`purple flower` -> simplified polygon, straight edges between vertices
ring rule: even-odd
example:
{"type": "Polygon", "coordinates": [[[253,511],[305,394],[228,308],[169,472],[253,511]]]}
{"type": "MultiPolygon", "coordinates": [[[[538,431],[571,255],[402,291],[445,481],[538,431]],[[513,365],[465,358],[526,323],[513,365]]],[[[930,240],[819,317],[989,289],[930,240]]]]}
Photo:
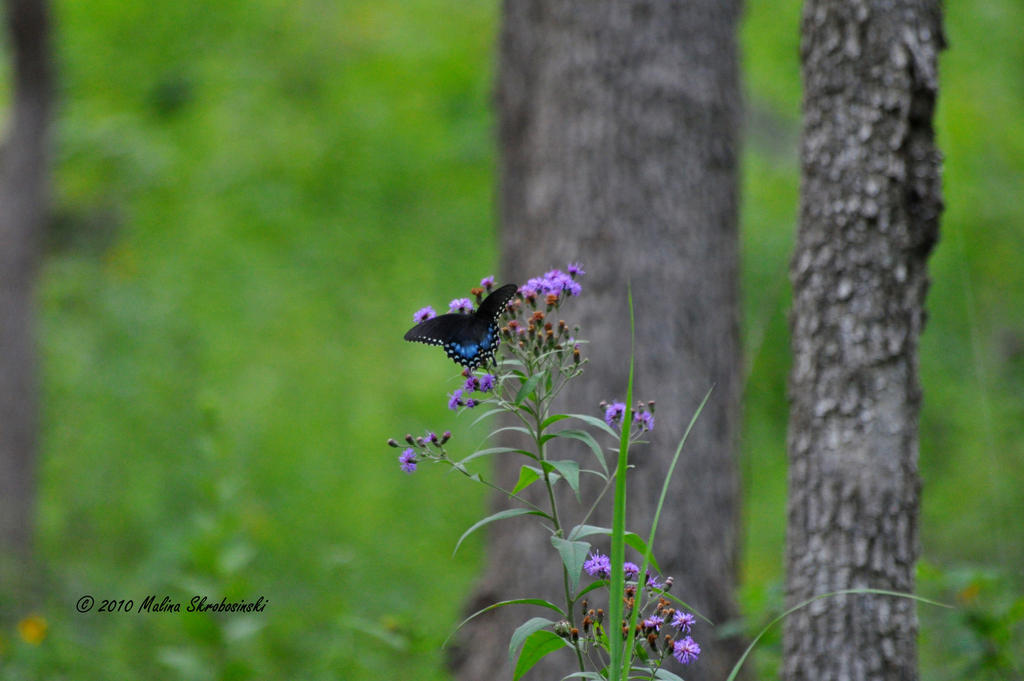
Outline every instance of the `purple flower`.
{"type": "Polygon", "coordinates": [[[695,623],[695,617],[691,613],[679,611],[676,611],[672,621],[671,625],[684,633],[689,633],[692,627],[695,623]]]}
{"type": "Polygon", "coordinates": [[[470,398],[465,401],[465,405],[466,407],[471,409],[475,407],[478,403],[477,401],[471,398],[470,398]]]}
{"type": "Polygon", "coordinates": [[[410,448],[403,451],[399,458],[401,470],[407,473],[411,473],[416,470],[417,462],[416,456],[414,450],[410,448]]]}
{"type": "Polygon", "coordinates": [[[564,291],[574,296],[580,295],[581,287],[570,275],[565,273],[560,270],[551,270],[545,274],[544,279],[546,286],[545,293],[552,294],[559,294],[564,291]]]}
{"type": "Polygon", "coordinates": [[[449,312],[458,312],[467,313],[473,311],[473,303],[467,298],[461,298],[457,299],[453,299],[449,304],[449,312]]]}
{"type": "Polygon", "coordinates": [[[649,573],[646,576],[646,586],[652,589],[657,590],[662,588],[662,585],[659,579],[655,576],[649,573]]]}
{"type": "Polygon", "coordinates": [[[531,296],[536,296],[541,290],[543,282],[540,278],[532,278],[527,281],[527,283],[521,286],[519,290],[522,296],[526,297],[531,296]]]}
{"type": "Polygon", "coordinates": [[[422,322],[428,319],[434,318],[436,314],[435,310],[431,306],[427,306],[417,311],[414,315],[414,321],[418,323],[422,322]]]}
{"type": "Polygon", "coordinates": [[[589,575],[607,579],[610,575],[611,570],[610,559],[608,556],[598,553],[594,553],[583,563],[583,569],[589,575]]]}
{"type": "Polygon", "coordinates": [[[523,296],[556,295],[566,292],[573,296],[579,295],[582,287],[572,278],[576,274],[583,274],[582,268],[578,265],[569,265],[570,273],[568,274],[557,269],[548,271],[541,277],[530,278],[520,289],[523,296]]]}
{"type": "Polygon", "coordinates": [[[482,392],[490,392],[494,389],[495,381],[495,376],[489,373],[479,377],[479,383],[478,390],[482,392]]]}
{"type": "Polygon", "coordinates": [[[625,409],[625,404],[621,402],[614,402],[606,407],[604,420],[610,426],[621,421],[624,415],[625,409]]]}
{"type": "Polygon", "coordinates": [[[585,275],[586,273],[583,269],[581,263],[570,263],[567,267],[568,272],[570,276],[575,277],[579,275],[585,275]]]}
{"type": "Polygon", "coordinates": [[[696,660],[701,652],[700,646],[690,637],[686,637],[673,643],[673,656],[682,664],[688,664],[696,660]]]}
{"type": "Polygon", "coordinates": [[[652,431],[654,427],[654,415],[648,412],[645,411],[638,413],[636,418],[642,431],[652,431]]]}
{"type": "Polygon", "coordinates": [[[624,572],[626,579],[635,579],[639,576],[640,568],[634,563],[628,561],[624,563],[624,572]]]}
{"type": "Polygon", "coordinates": [[[494,276],[487,276],[481,280],[480,285],[483,289],[489,290],[493,287],[494,283],[494,276]]]}
{"type": "Polygon", "coordinates": [[[449,396],[448,408],[452,410],[456,409],[463,404],[462,397],[463,389],[456,389],[449,396]]]}
{"type": "Polygon", "coordinates": [[[478,385],[478,381],[474,376],[470,376],[466,378],[466,382],[463,388],[464,392],[472,392],[476,390],[478,385]]]}
{"type": "Polygon", "coordinates": [[[655,631],[659,631],[661,626],[664,622],[664,618],[657,615],[652,615],[642,621],[642,627],[646,630],[652,629],[655,631]]]}

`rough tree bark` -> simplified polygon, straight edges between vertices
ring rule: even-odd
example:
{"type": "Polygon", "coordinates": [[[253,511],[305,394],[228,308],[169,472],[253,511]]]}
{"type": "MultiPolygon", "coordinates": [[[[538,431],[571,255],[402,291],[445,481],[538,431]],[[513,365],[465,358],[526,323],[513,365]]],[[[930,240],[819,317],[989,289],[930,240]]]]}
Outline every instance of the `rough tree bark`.
{"type": "Polygon", "coordinates": [[[33,293],[40,247],[40,234],[47,211],[49,125],[52,99],[48,7],[43,0],[6,0],[4,6],[11,50],[13,87],[7,123],[8,134],[0,154],[0,576],[8,587],[31,552],[37,419],[35,355],[33,344],[33,293]]]}
{"type": "MultiPolygon", "coordinates": [[[[626,284],[632,281],[636,314],[636,398],[658,400],[657,425],[651,444],[634,449],[628,504],[629,528],[646,534],[666,468],[684,427],[707,390],[717,386],[691,437],[675,476],[655,549],[662,567],[676,579],[673,591],[719,623],[735,617],[739,493],[735,456],[739,420],[738,261],[737,199],[740,108],[736,34],[740,3],[706,0],[682,3],[609,0],[508,0],[504,3],[497,96],[500,127],[500,213],[504,280],[519,282],[575,260],[585,264],[584,295],[570,304],[566,320],[580,322],[590,364],[560,408],[598,415],[598,401],[624,398],[630,347],[626,284]]],[[[561,602],[559,562],[546,538],[527,523],[512,521],[494,526],[488,544],[489,566],[468,610],[510,597],[545,596],[561,602]]],[[[508,678],[507,647],[512,630],[531,615],[522,607],[502,609],[472,622],[452,662],[460,680],[508,678]]],[[[717,640],[705,625],[695,632],[705,651],[700,662],[685,671],[689,680],[722,679],[743,649],[737,639],[717,640]]],[[[574,670],[568,657],[534,670],[526,678],[555,679],[574,670]]],[[[515,481],[512,461],[499,464],[499,479],[515,481]]]]}
{"type": "MultiPolygon", "coordinates": [[[[941,210],[940,155],[935,146],[932,122],[937,92],[937,56],[943,44],[939,3],[927,0],[866,1],[808,0],[803,11],[802,36],[804,115],[800,228],[790,273],[795,295],[791,320],[794,361],[790,377],[789,484],[787,555],[787,595],[791,605],[813,595],[841,589],[868,587],[913,592],[920,488],[917,466],[920,393],[917,371],[918,340],[925,322],[926,262],[937,237],[941,210]]],[[[915,604],[908,599],[859,595],[820,600],[786,620],[782,678],[789,680],[916,679],[916,623],[915,604]]]]}

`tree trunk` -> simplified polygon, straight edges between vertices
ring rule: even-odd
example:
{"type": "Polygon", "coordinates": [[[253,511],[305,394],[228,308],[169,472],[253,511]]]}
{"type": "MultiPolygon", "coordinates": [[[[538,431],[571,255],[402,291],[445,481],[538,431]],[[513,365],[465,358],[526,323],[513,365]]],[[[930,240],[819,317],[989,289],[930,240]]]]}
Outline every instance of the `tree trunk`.
{"type": "MultiPolygon", "coordinates": [[[[923,303],[927,287],[926,259],[937,238],[941,210],[940,155],[935,146],[932,122],[937,91],[937,55],[943,44],[938,2],[902,0],[890,3],[808,0],[803,12],[802,53],[805,92],[800,227],[790,273],[795,295],[791,321],[794,361],[790,377],[789,482],[787,557],[787,594],[790,604],[830,591],[864,587],[913,592],[920,484],[917,467],[920,391],[917,372],[917,344],[925,319],[923,303]]],[[[853,595],[820,600],[786,619],[782,678],[789,680],[870,679],[916,679],[916,621],[914,601],[882,596],[853,595]]]]}
{"type": "Polygon", "coordinates": [[[33,345],[33,292],[39,254],[39,235],[46,216],[48,175],[49,127],[52,94],[47,3],[40,0],[6,0],[5,6],[13,63],[13,91],[8,124],[9,134],[0,153],[0,583],[17,588],[16,577],[31,553],[37,416],[35,357],[33,345]]]}
{"type": "MultiPolygon", "coordinates": [[[[501,39],[498,96],[500,144],[500,209],[504,280],[518,282],[579,260],[587,270],[582,297],[565,306],[566,321],[580,323],[589,364],[558,408],[599,415],[598,402],[624,398],[630,348],[627,282],[632,282],[636,316],[636,398],[658,400],[657,425],[650,444],[632,450],[627,528],[647,535],[662,480],[683,430],[708,388],[716,389],[687,444],[673,482],[654,550],[664,570],[675,577],[673,592],[719,623],[735,617],[739,500],[735,452],[739,424],[740,350],[738,334],[738,239],[737,216],[739,96],[736,35],[739,3],[710,0],[682,3],[600,0],[505,0],[501,39]]],[[[529,523],[513,521],[493,525],[488,547],[489,565],[469,610],[511,597],[544,596],[561,603],[560,563],[546,537],[529,523]]],[[[460,679],[508,678],[507,645],[514,628],[532,614],[514,606],[482,617],[470,624],[452,663],[460,679]]],[[[739,639],[717,640],[706,624],[694,630],[705,654],[685,672],[688,680],[722,679],[743,650],[739,639]]],[[[575,670],[575,660],[555,654],[555,661],[537,667],[526,678],[555,679],[575,670]]],[[[514,481],[519,462],[499,462],[499,479],[514,481]]],[[[592,519],[610,525],[610,497],[603,517],[592,519]]]]}

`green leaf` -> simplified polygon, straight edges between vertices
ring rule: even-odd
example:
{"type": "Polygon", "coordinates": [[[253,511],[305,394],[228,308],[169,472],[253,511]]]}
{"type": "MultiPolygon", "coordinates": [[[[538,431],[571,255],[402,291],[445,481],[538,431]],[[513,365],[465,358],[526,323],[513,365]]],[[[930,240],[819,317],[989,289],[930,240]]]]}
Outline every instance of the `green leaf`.
{"type": "Polygon", "coordinates": [[[853,594],[868,594],[885,595],[910,599],[941,607],[951,608],[951,606],[911,594],[878,589],[864,588],[856,588],[836,591],[818,595],[805,600],[787,610],[767,624],[750,643],[733,667],[726,681],[734,681],[742,665],[760,639],[776,624],[792,613],[805,607],[815,601],[822,599],[840,595],[853,594]]]}
{"type": "Polygon", "coordinates": [[[566,618],[565,613],[556,605],[544,599],[534,598],[521,598],[503,601],[492,604],[475,612],[463,620],[449,635],[442,643],[441,648],[445,648],[448,642],[463,626],[476,617],[487,612],[504,606],[520,604],[535,605],[550,609],[557,613],[562,619],[566,618]]]}
{"type": "MultiPolygon", "coordinates": [[[[709,618],[691,605],[668,592],[662,592],[661,596],[675,603],[685,609],[689,611],[709,624],[715,626],[714,622],[709,618]]],[[[738,635],[743,632],[740,631],[735,633],[738,635]]],[[[719,630],[719,634],[723,635],[721,630],[719,630]]],[[[723,629],[726,625],[724,623],[722,627],[723,629]]]]}
{"type": "Polygon", "coordinates": [[[554,621],[543,617],[534,617],[517,627],[510,640],[509,647],[509,658],[510,664],[515,664],[520,652],[528,637],[541,630],[555,623],[554,621]]]}
{"type": "Polygon", "coordinates": [[[684,679],[670,671],[663,668],[659,668],[654,674],[654,678],[659,680],[666,681],[684,681],[684,679]]]}
{"type": "Polygon", "coordinates": [[[513,494],[516,494],[541,478],[542,471],[534,467],[523,465],[520,470],[520,473],[518,481],[512,490],[513,494]]]}
{"type": "Polygon", "coordinates": [[[585,414],[569,414],[565,416],[583,421],[605,432],[615,438],[619,437],[620,433],[607,424],[603,419],[585,414]]]}
{"type": "Polygon", "coordinates": [[[494,447],[474,452],[458,462],[463,464],[474,459],[497,454],[512,453],[522,454],[536,460],[536,456],[527,450],[509,447],[494,447]]]}
{"type": "Polygon", "coordinates": [[[549,515],[537,510],[522,508],[513,508],[504,510],[483,518],[465,531],[459,539],[453,551],[453,555],[457,552],[462,542],[472,533],[481,527],[498,520],[519,516],[527,514],[538,515],[550,519],[549,515]]]}
{"type": "Polygon", "coordinates": [[[558,461],[548,461],[542,462],[542,466],[550,472],[553,470],[558,472],[564,478],[575,493],[578,501],[580,497],[579,488],[579,464],[571,460],[562,460],[558,461]]]}
{"type": "Polygon", "coordinates": [[[499,407],[497,408],[490,409],[485,412],[481,413],[472,421],[471,425],[475,425],[478,423],[495,414],[504,412],[506,409],[499,407]]]}
{"type": "Polygon", "coordinates": [[[575,672],[564,677],[563,680],[573,678],[589,679],[597,681],[605,681],[605,677],[596,672],[586,671],[581,672],[575,672]]]}
{"type": "Polygon", "coordinates": [[[543,421],[541,425],[541,429],[542,431],[551,425],[556,422],[571,417],[567,414],[553,414],[543,421]]]}
{"type": "Polygon", "coordinates": [[[513,403],[517,406],[521,405],[524,400],[534,391],[539,381],[546,375],[542,372],[532,376],[523,383],[513,403]]]}
{"type": "Polygon", "coordinates": [[[604,454],[600,446],[589,432],[583,430],[567,429],[544,435],[541,439],[541,444],[553,438],[560,437],[576,439],[586,444],[594,454],[607,477],[608,470],[604,454]]]}
{"type": "Polygon", "coordinates": [[[588,542],[578,541],[571,541],[555,536],[551,536],[551,543],[559,553],[568,575],[570,582],[570,588],[573,593],[577,589],[583,566],[591,546],[588,542]]]}
{"type": "Polygon", "coordinates": [[[502,432],[509,431],[522,433],[532,440],[535,434],[528,428],[521,426],[505,426],[497,429],[491,433],[492,437],[502,432]]]}
{"type": "MultiPolygon", "coordinates": [[[[571,530],[568,536],[569,539],[574,540],[579,539],[596,534],[607,535],[611,535],[611,529],[602,527],[589,525],[578,525],[571,530]]],[[[625,532],[624,538],[625,543],[642,555],[648,554],[648,549],[647,544],[638,534],[631,532],[625,532]]],[[[649,561],[656,571],[661,572],[660,567],[653,555],[648,555],[649,561]]]]}
{"type": "Polygon", "coordinates": [[[577,599],[580,597],[593,590],[607,586],[608,582],[607,580],[598,580],[593,582],[576,594],[577,599]]]}
{"type": "Polygon", "coordinates": [[[517,681],[545,656],[564,647],[569,647],[568,643],[553,632],[542,630],[534,633],[527,639],[515,667],[513,681],[517,681]]]}
{"type": "Polygon", "coordinates": [[[603,527],[583,524],[585,525],[578,525],[573,527],[569,534],[569,539],[579,539],[597,534],[610,534],[611,532],[610,528],[603,527]]]}

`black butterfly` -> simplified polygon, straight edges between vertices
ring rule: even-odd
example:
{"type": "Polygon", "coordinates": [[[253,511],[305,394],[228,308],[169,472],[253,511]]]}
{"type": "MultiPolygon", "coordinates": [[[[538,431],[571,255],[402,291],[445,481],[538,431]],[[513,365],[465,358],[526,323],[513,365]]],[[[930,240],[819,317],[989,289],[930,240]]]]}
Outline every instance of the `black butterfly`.
{"type": "Polygon", "coordinates": [[[472,369],[491,361],[500,342],[497,319],[519,288],[514,284],[507,284],[493,291],[480,305],[476,311],[469,313],[451,313],[438,316],[419,323],[405,334],[404,340],[443,346],[448,357],[457,363],[472,369]]]}

